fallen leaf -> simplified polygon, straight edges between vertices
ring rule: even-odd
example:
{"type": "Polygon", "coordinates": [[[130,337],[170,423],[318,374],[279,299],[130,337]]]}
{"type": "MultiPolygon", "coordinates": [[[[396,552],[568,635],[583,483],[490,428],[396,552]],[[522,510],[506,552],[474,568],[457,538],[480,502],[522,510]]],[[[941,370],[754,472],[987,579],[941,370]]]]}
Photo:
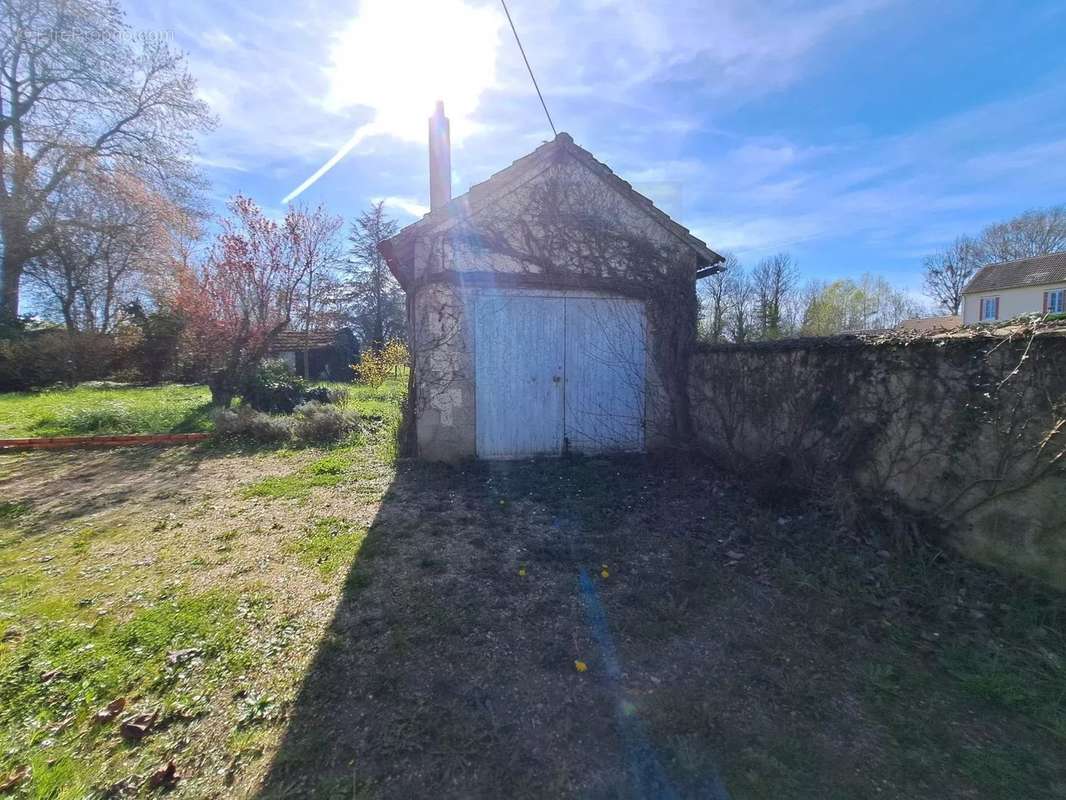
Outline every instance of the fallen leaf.
{"type": "Polygon", "coordinates": [[[119,713],[124,710],[126,703],[126,697],[119,697],[112,701],[106,706],[97,712],[94,718],[97,723],[104,723],[109,722],[116,718],[119,713]]]}
{"type": "Polygon", "coordinates": [[[584,661],[580,660],[574,660],[575,669],[580,673],[587,672],[588,666],[584,661]]]}
{"type": "Polygon", "coordinates": [[[62,672],[56,668],[55,670],[50,670],[45,672],[40,675],[40,681],[43,683],[48,683],[57,678],[62,676],[62,672]]]}
{"type": "Polygon", "coordinates": [[[124,738],[134,740],[140,740],[150,732],[156,721],[159,713],[158,710],[149,714],[145,713],[130,717],[123,721],[119,731],[124,738]]]}
{"type": "Polygon", "coordinates": [[[155,789],[164,787],[168,788],[173,786],[180,778],[176,771],[176,766],[174,761],[168,761],[166,765],[152,773],[148,780],[148,784],[150,788],[155,789]]]}

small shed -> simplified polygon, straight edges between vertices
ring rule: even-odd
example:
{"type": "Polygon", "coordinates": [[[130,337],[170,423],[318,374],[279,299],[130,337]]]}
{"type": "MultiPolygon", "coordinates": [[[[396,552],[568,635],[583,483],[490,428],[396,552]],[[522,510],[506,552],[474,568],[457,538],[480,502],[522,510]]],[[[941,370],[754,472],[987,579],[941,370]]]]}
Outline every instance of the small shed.
{"type": "Polygon", "coordinates": [[[359,347],[351,328],[301,331],[285,330],[277,334],[269,347],[268,356],[285,361],[295,374],[313,380],[326,380],[345,381],[354,378],[352,364],[359,360],[359,347]]]}
{"type": "Polygon", "coordinates": [[[414,416],[408,445],[425,459],[452,460],[468,457],[499,459],[618,451],[639,452],[688,437],[687,355],[696,331],[695,280],[719,270],[723,259],[562,132],[460,197],[451,198],[447,120],[440,105],[430,123],[431,211],[379,248],[406,293],[412,364],[409,407],[414,416]]]}

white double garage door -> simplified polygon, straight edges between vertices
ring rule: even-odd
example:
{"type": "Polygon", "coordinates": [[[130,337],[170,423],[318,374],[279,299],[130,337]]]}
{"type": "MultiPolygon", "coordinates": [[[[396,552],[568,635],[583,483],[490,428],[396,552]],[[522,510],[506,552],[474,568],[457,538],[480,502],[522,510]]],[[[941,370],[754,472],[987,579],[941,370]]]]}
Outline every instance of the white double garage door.
{"type": "Polygon", "coordinates": [[[557,292],[502,291],[481,291],[474,295],[477,455],[483,458],[512,458],[578,452],[640,451],[644,450],[645,402],[646,324],[643,303],[630,299],[557,292]]]}

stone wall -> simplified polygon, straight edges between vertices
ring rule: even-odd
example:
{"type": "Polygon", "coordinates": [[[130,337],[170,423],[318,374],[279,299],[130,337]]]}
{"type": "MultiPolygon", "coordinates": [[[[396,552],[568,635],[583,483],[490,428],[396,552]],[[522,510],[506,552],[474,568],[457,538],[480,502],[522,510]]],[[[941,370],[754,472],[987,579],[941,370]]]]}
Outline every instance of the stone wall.
{"type": "Polygon", "coordinates": [[[956,547],[974,557],[1010,566],[1066,587],[1066,328],[1031,324],[926,336],[896,334],[863,339],[844,337],[738,345],[700,346],[691,361],[689,383],[694,427],[700,447],[728,468],[757,477],[766,487],[809,490],[847,514],[902,507],[947,531],[956,547]]]}

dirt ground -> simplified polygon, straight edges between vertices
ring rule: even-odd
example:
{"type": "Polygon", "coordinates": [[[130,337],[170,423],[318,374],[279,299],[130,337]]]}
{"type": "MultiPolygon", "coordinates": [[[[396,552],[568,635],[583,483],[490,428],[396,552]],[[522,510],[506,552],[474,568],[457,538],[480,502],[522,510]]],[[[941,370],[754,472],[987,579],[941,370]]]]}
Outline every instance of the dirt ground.
{"type": "MultiPolygon", "coordinates": [[[[132,747],[89,735],[80,715],[68,731],[44,740],[7,719],[6,770],[54,750],[92,776],[89,786],[103,793],[128,773],[133,779],[116,793],[151,794],[143,778],[152,765],[173,759],[181,776],[171,791],[178,797],[1034,798],[1066,796],[1064,597],[975,565],[885,526],[847,531],[816,506],[773,507],[704,463],[632,458],[439,466],[386,459],[372,443],[343,451],[255,452],[209,448],[137,449],[0,456],[0,496],[10,509],[0,537],[0,598],[21,611],[0,625],[32,630],[47,592],[70,591],[122,620],[161,597],[225,591],[259,603],[232,646],[252,655],[205,680],[195,713],[169,715],[159,731],[132,747]]],[[[17,632],[3,641],[2,659],[26,658],[33,637],[17,632]]]]}

